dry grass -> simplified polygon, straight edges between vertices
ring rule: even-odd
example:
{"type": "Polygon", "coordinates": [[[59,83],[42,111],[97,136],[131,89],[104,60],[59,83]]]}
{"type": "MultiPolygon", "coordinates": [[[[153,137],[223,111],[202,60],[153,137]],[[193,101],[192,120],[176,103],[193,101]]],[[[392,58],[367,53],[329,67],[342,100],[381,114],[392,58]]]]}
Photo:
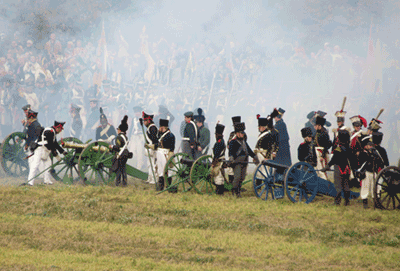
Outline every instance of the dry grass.
{"type": "Polygon", "coordinates": [[[318,197],[312,204],[293,204],[287,199],[265,202],[254,197],[250,184],[242,199],[237,199],[227,194],[222,197],[216,196],[198,195],[193,192],[182,194],[164,193],[156,196],[154,187],[137,180],[130,178],[128,188],[67,186],[62,184],[50,186],[39,185],[34,187],[1,186],[0,194],[0,270],[11,270],[243,270],[247,269],[267,270],[400,270],[400,217],[398,211],[363,210],[358,200],[353,200],[350,208],[331,206],[332,198],[318,197]]]}

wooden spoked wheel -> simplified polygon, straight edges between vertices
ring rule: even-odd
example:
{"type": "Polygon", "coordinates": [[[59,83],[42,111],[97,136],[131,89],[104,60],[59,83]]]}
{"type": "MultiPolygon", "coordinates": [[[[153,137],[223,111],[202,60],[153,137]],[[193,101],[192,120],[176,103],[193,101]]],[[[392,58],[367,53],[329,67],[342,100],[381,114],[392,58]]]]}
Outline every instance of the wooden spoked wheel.
{"type": "Polygon", "coordinates": [[[287,171],[284,180],[285,191],[288,198],[294,203],[301,202],[309,203],[313,201],[318,191],[318,179],[317,174],[313,166],[305,162],[299,162],[292,165],[287,171]]]}
{"type": "Polygon", "coordinates": [[[167,162],[164,168],[164,172],[163,176],[164,176],[166,190],[173,192],[186,192],[192,189],[192,185],[190,181],[190,168],[191,166],[181,162],[183,160],[189,160],[190,158],[188,154],[184,153],[177,153],[172,156],[167,162]]]}
{"type": "Polygon", "coordinates": [[[198,158],[193,164],[190,171],[190,181],[194,187],[195,190],[200,194],[206,194],[210,195],[215,193],[215,189],[212,180],[211,175],[211,171],[212,155],[206,155],[198,158]]]}
{"type": "Polygon", "coordinates": [[[1,150],[0,161],[3,169],[7,175],[13,177],[28,176],[29,172],[29,167],[28,160],[23,158],[27,157],[24,149],[25,142],[26,142],[25,138],[25,134],[21,132],[14,132],[7,136],[3,141],[1,145],[1,150]]]}
{"type": "Polygon", "coordinates": [[[389,166],[381,170],[377,176],[374,187],[374,200],[377,207],[383,209],[387,210],[391,210],[400,209],[400,167],[389,166]]]}

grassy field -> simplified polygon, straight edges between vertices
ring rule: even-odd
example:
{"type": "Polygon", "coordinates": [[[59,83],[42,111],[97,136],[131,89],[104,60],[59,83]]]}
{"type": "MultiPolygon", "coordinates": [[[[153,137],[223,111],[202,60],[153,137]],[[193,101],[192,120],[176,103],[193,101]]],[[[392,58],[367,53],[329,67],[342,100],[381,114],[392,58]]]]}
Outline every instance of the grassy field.
{"type": "Polygon", "coordinates": [[[12,185],[23,181],[2,177],[0,182],[10,184],[0,186],[0,270],[243,270],[247,269],[260,270],[400,270],[400,220],[399,211],[364,210],[359,200],[353,200],[349,208],[332,206],[333,198],[319,197],[310,204],[293,204],[287,199],[266,202],[255,198],[249,184],[243,198],[238,199],[228,194],[221,196],[203,196],[190,192],[183,194],[155,194],[154,187],[131,178],[128,188],[67,186],[62,184],[50,186],[39,185],[32,187],[12,185]]]}

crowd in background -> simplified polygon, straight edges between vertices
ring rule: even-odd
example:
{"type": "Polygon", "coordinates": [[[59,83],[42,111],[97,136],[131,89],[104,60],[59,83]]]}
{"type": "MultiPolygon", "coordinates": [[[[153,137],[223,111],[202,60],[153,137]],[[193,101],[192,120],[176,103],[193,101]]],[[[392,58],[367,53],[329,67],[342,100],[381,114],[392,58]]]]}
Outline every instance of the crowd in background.
{"type": "MultiPolygon", "coordinates": [[[[21,107],[29,103],[32,109],[39,112],[39,119],[42,126],[50,126],[54,120],[67,122],[64,137],[71,135],[69,126],[72,122],[71,105],[78,106],[83,123],[82,141],[94,137],[93,123],[88,123],[91,114],[99,115],[99,107],[103,108],[110,123],[117,125],[124,114],[133,115],[133,107],[139,105],[149,112],[157,113],[159,105],[163,105],[179,120],[184,112],[200,107],[206,112],[206,121],[214,125],[218,120],[229,124],[232,115],[244,115],[248,127],[256,126],[255,114],[268,115],[274,107],[282,107],[291,112],[307,112],[320,109],[334,114],[340,104],[331,103],[333,96],[339,100],[349,93],[348,104],[358,114],[375,114],[378,110],[376,101],[384,96],[378,92],[366,97],[366,59],[335,44],[324,43],[318,52],[307,53],[306,49],[297,43],[276,42],[273,48],[263,46],[261,42],[246,45],[227,40],[223,46],[218,46],[209,39],[194,41],[190,39],[184,44],[152,36],[144,29],[138,35],[137,44],[128,44],[120,34],[115,46],[107,48],[105,37],[79,35],[72,37],[64,34],[62,26],[50,34],[46,42],[39,45],[17,32],[0,35],[0,125],[0,140],[12,132],[22,130],[21,121],[24,117],[21,107]]],[[[400,148],[398,129],[399,110],[396,101],[400,101],[400,93],[396,82],[399,71],[398,62],[394,61],[387,69],[387,73],[383,78],[383,88],[390,89],[387,95],[390,101],[387,127],[394,132],[386,136],[396,141],[396,149],[400,148]]],[[[171,128],[179,136],[179,121],[171,128]]]]}

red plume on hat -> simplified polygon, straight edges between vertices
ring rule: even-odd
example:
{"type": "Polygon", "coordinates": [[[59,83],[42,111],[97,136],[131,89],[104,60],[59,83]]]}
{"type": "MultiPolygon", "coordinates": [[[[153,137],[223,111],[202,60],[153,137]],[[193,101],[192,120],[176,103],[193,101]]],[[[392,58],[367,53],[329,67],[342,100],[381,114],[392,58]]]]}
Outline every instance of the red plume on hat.
{"type": "Polygon", "coordinates": [[[257,114],[256,117],[258,120],[260,118],[260,114],[257,114]]]}
{"type": "Polygon", "coordinates": [[[362,123],[364,127],[367,127],[367,122],[365,118],[364,118],[359,115],[358,116],[362,123]]]}

